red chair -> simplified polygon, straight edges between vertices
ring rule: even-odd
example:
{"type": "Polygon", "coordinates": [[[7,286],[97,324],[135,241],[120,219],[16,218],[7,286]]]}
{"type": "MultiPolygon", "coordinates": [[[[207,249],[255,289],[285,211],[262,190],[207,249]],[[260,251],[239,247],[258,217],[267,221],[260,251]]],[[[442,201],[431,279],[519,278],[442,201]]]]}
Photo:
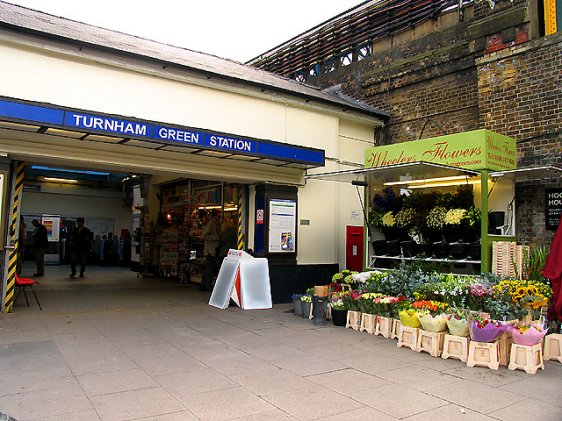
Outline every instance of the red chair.
{"type": "Polygon", "coordinates": [[[22,278],[16,273],[16,287],[19,287],[20,289],[14,300],[14,306],[22,290],[26,300],[27,306],[30,307],[27,295],[25,289],[29,287],[34,295],[40,310],[42,311],[41,305],[33,288],[33,284],[39,284],[39,282],[29,278],[22,278]]]}

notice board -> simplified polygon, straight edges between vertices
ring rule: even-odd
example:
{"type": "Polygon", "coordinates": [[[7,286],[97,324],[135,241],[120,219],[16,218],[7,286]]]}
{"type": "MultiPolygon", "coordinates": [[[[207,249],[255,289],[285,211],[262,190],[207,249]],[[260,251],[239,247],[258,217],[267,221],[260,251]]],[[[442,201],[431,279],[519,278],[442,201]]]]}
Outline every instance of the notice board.
{"type": "Polygon", "coordinates": [[[550,188],[545,190],[545,230],[556,230],[559,224],[562,213],[562,188],[550,188]]]}

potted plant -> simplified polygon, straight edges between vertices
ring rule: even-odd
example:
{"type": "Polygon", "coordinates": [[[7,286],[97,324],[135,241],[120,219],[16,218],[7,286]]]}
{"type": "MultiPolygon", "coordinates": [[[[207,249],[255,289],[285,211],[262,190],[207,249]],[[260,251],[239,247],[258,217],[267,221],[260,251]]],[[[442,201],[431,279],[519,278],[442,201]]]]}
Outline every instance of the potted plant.
{"type": "Polygon", "coordinates": [[[329,304],[331,308],[331,313],[333,324],[336,326],[345,326],[347,318],[347,309],[345,304],[342,298],[342,293],[335,293],[331,295],[329,304]]]}
{"type": "Polygon", "coordinates": [[[427,230],[423,233],[425,238],[429,242],[437,242],[442,240],[442,231],[444,226],[447,209],[441,206],[435,206],[428,212],[425,223],[427,230]]]}
{"type": "Polygon", "coordinates": [[[462,237],[463,231],[461,225],[466,215],[467,210],[458,208],[456,209],[449,209],[446,213],[444,218],[444,222],[443,229],[444,235],[447,242],[452,243],[460,241],[462,237]]]}

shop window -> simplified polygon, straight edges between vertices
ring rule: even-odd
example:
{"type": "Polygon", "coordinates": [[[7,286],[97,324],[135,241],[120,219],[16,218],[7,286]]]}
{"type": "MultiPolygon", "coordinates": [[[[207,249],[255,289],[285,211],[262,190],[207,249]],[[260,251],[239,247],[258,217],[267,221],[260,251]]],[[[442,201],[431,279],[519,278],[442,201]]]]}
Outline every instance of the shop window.
{"type": "Polygon", "coordinates": [[[221,216],[221,233],[229,233],[224,238],[229,240],[225,250],[232,248],[237,248],[237,235],[239,211],[238,206],[238,199],[242,186],[238,184],[203,180],[185,180],[179,183],[162,187],[159,195],[161,207],[158,219],[158,230],[159,235],[158,244],[158,274],[165,277],[177,278],[181,281],[190,281],[192,276],[201,276],[204,266],[204,242],[201,236],[205,225],[213,212],[218,211],[221,216]]]}

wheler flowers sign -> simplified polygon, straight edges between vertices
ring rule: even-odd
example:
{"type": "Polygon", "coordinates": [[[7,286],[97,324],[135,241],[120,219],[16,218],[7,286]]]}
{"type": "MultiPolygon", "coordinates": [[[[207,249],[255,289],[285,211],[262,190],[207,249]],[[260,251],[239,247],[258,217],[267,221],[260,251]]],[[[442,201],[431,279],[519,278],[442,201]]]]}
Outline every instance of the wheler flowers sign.
{"type": "Polygon", "coordinates": [[[365,151],[365,168],[380,167],[422,161],[470,169],[476,169],[503,170],[516,168],[516,146],[515,139],[487,130],[477,130],[421,140],[370,148],[365,151]]]}

